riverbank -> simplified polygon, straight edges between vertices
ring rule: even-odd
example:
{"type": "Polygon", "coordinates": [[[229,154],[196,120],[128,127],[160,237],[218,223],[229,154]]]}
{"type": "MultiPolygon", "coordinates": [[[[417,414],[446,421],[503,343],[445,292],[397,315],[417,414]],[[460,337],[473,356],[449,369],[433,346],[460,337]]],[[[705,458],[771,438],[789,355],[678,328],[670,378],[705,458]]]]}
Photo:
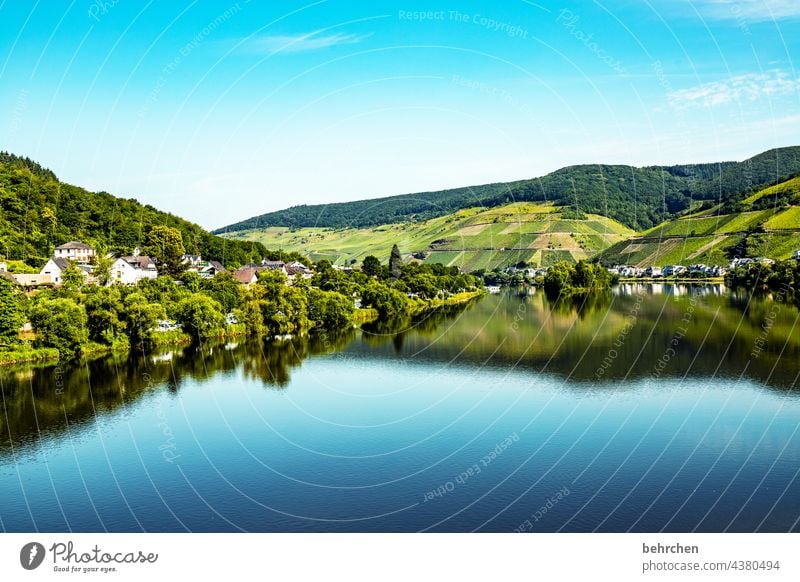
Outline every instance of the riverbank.
{"type": "Polygon", "coordinates": [[[18,349],[5,351],[0,351],[0,366],[9,366],[24,363],[31,363],[51,361],[57,361],[59,358],[59,353],[57,349],[53,348],[36,348],[24,346],[18,349]]]}
{"type": "MultiPolygon", "coordinates": [[[[0,352],[0,366],[9,366],[26,363],[55,362],[61,358],[56,348],[33,348],[30,341],[26,341],[22,348],[0,352]]],[[[431,300],[417,301],[410,311],[412,315],[449,306],[453,306],[466,303],[486,293],[484,289],[459,293],[443,298],[438,297],[431,300]]],[[[153,333],[150,342],[152,347],[159,348],[189,345],[192,341],[191,335],[179,330],[153,333]]],[[[129,352],[132,348],[127,341],[120,341],[110,345],[91,343],[82,348],[81,357],[96,357],[114,353],[121,354],[129,352]]],[[[248,335],[248,330],[243,323],[230,325],[211,336],[215,339],[224,340],[248,335]]],[[[355,309],[351,319],[355,326],[374,322],[379,319],[379,312],[372,308],[355,309]]]]}
{"type": "Polygon", "coordinates": [[[453,306],[466,303],[487,293],[484,289],[477,289],[473,291],[466,291],[458,293],[442,298],[438,297],[427,301],[425,306],[420,311],[430,310],[448,306],[453,306]]]}
{"type": "MultiPolygon", "coordinates": [[[[27,342],[24,346],[19,349],[4,351],[0,351],[0,366],[10,366],[25,363],[54,362],[62,358],[56,348],[34,348],[27,342]]],[[[111,354],[125,354],[130,352],[132,348],[126,338],[109,345],[91,342],[82,347],[80,357],[94,358],[111,354]]],[[[189,345],[192,340],[191,336],[179,330],[153,333],[150,343],[151,347],[160,348],[174,346],[189,345]]],[[[228,339],[247,335],[246,327],[242,324],[233,324],[213,335],[214,339],[228,339]]]]}

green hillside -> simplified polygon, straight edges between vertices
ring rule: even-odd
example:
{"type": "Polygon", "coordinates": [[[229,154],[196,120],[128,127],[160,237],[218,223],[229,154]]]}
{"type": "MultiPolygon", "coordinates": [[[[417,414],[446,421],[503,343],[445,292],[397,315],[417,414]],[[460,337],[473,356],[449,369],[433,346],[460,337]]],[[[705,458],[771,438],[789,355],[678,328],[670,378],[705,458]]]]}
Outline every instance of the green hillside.
{"type": "Polygon", "coordinates": [[[789,258],[795,250],[800,249],[800,177],[794,177],[779,184],[759,190],[736,203],[737,212],[728,212],[728,203],[712,205],[677,219],[668,221],[629,240],[619,242],[601,253],[600,259],[609,264],[628,264],[638,266],[697,263],[724,264],[735,256],[746,257],[766,256],[775,259],[789,258]]]}
{"type": "Polygon", "coordinates": [[[406,255],[414,254],[426,261],[458,266],[468,271],[512,264],[523,260],[536,265],[547,266],[563,259],[574,261],[591,257],[613,244],[634,235],[634,231],[609,218],[590,214],[577,218],[574,212],[548,204],[521,202],[488,209],[474,208],[459,210],[452,214],[423,221],[383,225],[370,228],[299,228],[273,227],[227,235],[236,240],[251,240],[260,242],[269,248],[306,253],[314,260],[325,258],[339,264],[353,259],[360,260],[370,254],[383,258],[395,242],[406,255]]]}
{"type": "Polygon", "coordinates": [[[539,178],[430,192],[407,194],[376,199],[325,205],[302,205],[254,217],[215,231],[220,233],[276,227],[321,227],[334,228],[365,227],[427,219],[448,215],[459,210],[476,207],[496,207],[515,202],[531,202],[550,203],[582,212],[607,216],[637,230],[647,229],[686,212],[696,202],[724,203],[731,209],[742,199],[765,187],[775,184],[800,172],[800,146],[769,150],[742,162],[725,162],[713,164],[637,167],[618,165],[583,165],[564,168],[539,178]]]}
{"type": "Polygon", "coordinates": [[[104,251],[121,255],[130,254],[135,247],[142,244],[145,235],[153,225],[166,225],[180,230],[187,253],[202,254],[206,259],[219,260],[229,265],[262,258],[266,250],[258,243],[228,240],[211,234],[197,225],[134,200],[115,197],[105,192],[94,193],[59,181],[53,172],[31,160],[2,152],[0,160],[0,254],[13,261],[23,261],[29,265],[39,267],[52,255],[54,247],[70,240],[82,240],[104,251]]]}

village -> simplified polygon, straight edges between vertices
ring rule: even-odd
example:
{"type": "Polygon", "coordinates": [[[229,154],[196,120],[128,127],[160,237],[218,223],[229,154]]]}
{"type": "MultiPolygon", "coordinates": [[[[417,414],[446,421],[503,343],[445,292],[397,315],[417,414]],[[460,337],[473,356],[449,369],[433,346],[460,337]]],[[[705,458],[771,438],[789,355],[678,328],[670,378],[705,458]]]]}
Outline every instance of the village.
{"type": "MultiPolygon", "coordinates": [[[[0,281],[6,300],[5,341],[0,341],[0,365],[127,350],[166,345],[196,343],[245,335],[276,339],[325,330],[337,332],[379,319],[384,321],[412,316],[426,310],[464,303],[484,293],[477,278],[439,264],[405,263],[395,244],[386,265],[374,256],[366,257],[361,265],[338,266],[325,259],[313,264],[293,252],[284,257],[274,252],[258,261],[242,264],[232,261],[228,269],[222,262],[186,253],[182,244],[153,244],[152,231],[145,252],[136,247],[130,255],[114,256],[80,240],[72,240],[55,247],[38,272],[21,261],[0,261],[0,281]]],[[[177,243],[181,234],[167,228],[160,232],[177,243]]]]}
{"type": "MultiPolygon", "coordinates": [[[[83,275],[86,285],[103,284],[107,286],[118,284],[135,287],[142,279],[156,279],[159,275],[158,266],[155,259],[142,254],[137,247],[131,256],[114,257],[110,255],[105,258],[113,259],[110,269],[110,274],[102,280],[96,276],[97,265],[99,257],[95,248],[81,241],[70,241],[55,248],[53,255],[41,269],[39,273],[9,273],[6,261],[0,261],[0,272],[23,288],[32,289],[41,286],[60,286],[63,281],[63,274],[72,265],[78,268],[83,275]]],[[[220,262],[213,260],[205,260],[199,255],[184,254],[180,261],[184,272],[196,273],[203,279],[209,279],[221,273],[230,273],[236,281],[243,284],[247,288],[257,281],[259,273],[266,270],[277,271],[285,275],[290,285],[297,276],[309,280],[314,274],[312,269],[297,261],[286,262],[263,259],[260,263],[250,263],[229,272],[220,262]]]]}
{"type": "MultiPolygon", "coordinates": [[[[722,278],[729,272],[741,267],[747,268],[760,265],[767,266],[775,264],[775,260],[765,257],[743,258],[735,257],[726,265],[709,265],[700,263],[687,266],[681,265],[673,265],[641,267],[629,265],[614,265],[606,268],[609,273],[622,279],[645,279],[672,278],[711,279],[722,278]]],[[[550,268],[546,267],[534,267],[517,265],[508,267],[502,271],[510,275],[518,275],[530,280],[545,276],[550,268]]],[[[800,250],[794,250],[792,260],[800,261],[800,250]]]]}

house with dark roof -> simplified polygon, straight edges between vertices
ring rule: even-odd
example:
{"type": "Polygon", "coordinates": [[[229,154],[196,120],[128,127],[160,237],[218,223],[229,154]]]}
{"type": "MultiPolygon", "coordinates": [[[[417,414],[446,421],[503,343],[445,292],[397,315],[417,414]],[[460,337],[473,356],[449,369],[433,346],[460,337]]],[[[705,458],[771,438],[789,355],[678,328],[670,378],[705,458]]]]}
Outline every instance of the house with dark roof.
{"type": "Polygon", "coordinates": [[[207,261],[209,262],[202,263],[198,271],[198,272],[202,278],[212,278],[218,274],[223,273],[228,273],[227,269],[218,261],[207,261]]]}
{"type": "Polygon", "coordinates": [[[54,258],[70,260],[77,263],[84,264],[90,263],[96,254],[95,249],[81,241],[70,241],[55,248],[54,258]]]}
{"type": "Polygon", "coordinates": [[[199,255],[184,254],[181,258],[181,264],[186,267],[187,270],[198,270],[202,262],[202,257],[199,255]]]}
{"type": "Polygon", "coordinates": [[[311,279],[314,274],[313,270],[298,261],[294,261],[285,265],[285,270],[287,274],[289,282],[293,282],[296,278],[311,279]]]}
{"type": "Polygon", "coordinates": [[[265,259],[261,261],[261,266],[266,269],[279,271],[286,275],[288,275],[286,268],[286,264],[282,261],[274,261],[265,259]]]}
{"type": "Polygon", "coordinates": [[[125,285],[134,285],[144,278],[154,279],[159,275],[154,260],[147,256],[140,255],[138,256],[132,256],[120,257],[112,264],[111,271],[111,277],[109,283],[117,283],[125,285]]]}
{"type": "Polygon", "coordinates": [[[47,263],[44,265],[39,274],[43,277],[45,276],[49,277],[49,282],[59,285],[62,283],[63,272],[69,267],[70,261],[65,258],[59,257],[49,258],[47,263]]]}

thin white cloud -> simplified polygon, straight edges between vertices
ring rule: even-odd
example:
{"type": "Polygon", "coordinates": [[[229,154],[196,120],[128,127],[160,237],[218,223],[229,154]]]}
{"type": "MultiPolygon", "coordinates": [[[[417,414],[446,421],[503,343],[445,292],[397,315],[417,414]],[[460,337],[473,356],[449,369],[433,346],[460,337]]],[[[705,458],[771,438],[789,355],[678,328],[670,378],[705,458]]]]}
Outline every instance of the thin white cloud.
{"type": "MultiPolygon", "coordinates": [[[[794,18],[800,18],[800,2],[796,0],[689,0],[704,16],[721,20],[748,21],[755,22],[794,18]]],[[[680,2],[685,5],[685,1],[680,2]]]]}
{"type": "Polygon", "coordinates": [[[366,34],[353,34],[341,33],[325,34],[320,31],[312,31],[312,32],[289,35],[274,35],[257,37],[249,40],[246,44],[248,50],[261,53],[294,53],[321,50],[336,46],[354,44],[362,41],[370,35],[366,34]]]}
{"type": "Polygon", "coordinates": [[[726,80],[713,82],[671,92],[668,96],[671,106],[678,108],[687,108],[699,106],[712,107],[734,103],[751,102],[764,98],[772,98],[791,95],[800,90],[800,80],[791,77],[785,72],[776,70],[762,73],[751,73],[734,76],[726,80]]]}

